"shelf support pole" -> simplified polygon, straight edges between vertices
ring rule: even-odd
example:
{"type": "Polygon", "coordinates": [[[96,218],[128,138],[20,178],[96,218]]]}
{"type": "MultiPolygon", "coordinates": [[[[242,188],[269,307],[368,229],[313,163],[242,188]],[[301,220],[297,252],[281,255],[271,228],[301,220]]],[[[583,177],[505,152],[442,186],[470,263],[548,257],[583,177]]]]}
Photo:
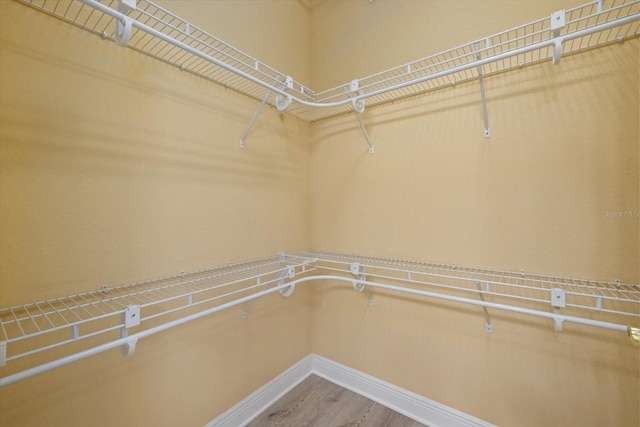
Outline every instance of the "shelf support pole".
{"type": "Polygon", "coordinates": [[[114,41],[120,46],[126,46],[131,38],[133,20],[127,16],[126,16],[129,12],[137,9],[136,4],[136,0],[119,0],[117,9],[122,15],[121,19],[115,18],[115,24],[114,41]]]}
{"type": "MultiPolygon", "coordinates": [[[[279,293],[284,297],[288,297],[292,294],[295,289],[295,283],[294,283],[287,287],[283,287],[287,278],[291,279],[295,278],[296,274],[296,266],[288,266],[281,271],[276,278],[279,289],[279,293]]],[[[254,304],[257,299],[258,298],[248,301],[243,310],[242,314],[242,318],[245,319],[248,315],[248,311],[250,307],[254,304]]],[[[280,257],[281,262],[286,261],[286,255],[281,252],[280,257]]],[[[265,287],[263,292],[269,289],[270,285],[268,282],[265,287]]]]}
{"type": "MultiPolygon", "coordinates": [[[[491,138],[491,132],[489,124],[488,113],[486,102],[485,88],[484,83],[482,65],[479,65],[477,68],[479,79],[480,89],[482,102],[484,125],[484,132],[483,136],[486,138],[491,138]]],[[[475,48],[477,53],[476,55],[476,59],[479,60],[481,59],[481,55],[479,51],[479,42],[475,42],[475,48]]],[[[486,38],[486,47],[489,47],[490,40],[486,38]]]]}
{"type": "MultiPolygon", "coordinates": [[[[251,120],[248,126],[244,132],[240,139],[240,148],[243,149],[245,148],[245,139],[250,131],[267,102],[272,93],[272,90],[268,90],[258,109],[251,120]]],[[[274,80],[274,85],[279,82],[280,75],[274,80]]]]}
{"type": "MultiPolygon", "coordinates": [[[[560,315],[560,309],[566,307],[566,293],[563,289],[559,288],[555,288],[551,290],[551,304],[553,308],[554,313],[560,315]]],[[[562,332],[563,328],[564,319],[560,317],[554,317],[554,330],[557,332],[562,332]]]]}
{"type": "MultiPolygon", "coordinates": [[[[253,300],[249,301],[245,306],[242,311],[242,319],[246,319],[248,316],[248,312],[250,308],[255,302],[257,300],[253,300]]],[[[264,291],[268,289],[270,285],[268,282],[264,287],[264,291]]],[[[260,277],[262,276],[258,276],[256,286],[261,284],[260,283],[260,277]]]]}
{"type": "MultiPolygon", "coordinates": [[[[368,304],[369,306],[373,306],[374,305],[374,301],[372,296],[368,291],[365,284],[356,280],[355,279],[352,283],[353,288],[356,292],[363,293],[365,294],[368,300],[368,304]]],[[[360,276],[360,280],[367,281],[366,276],[367,275],[363,274],[360,276]]]]}
{"type": "MultiPolygon", "coordinates": [[[[128,328],[140,325],[140,306],[134,305],[129,305],[125,307],[122,319],[123,326],[119,329],[119,337],[120,339],[128,337],[128,328]]],[[[138,338],[136,337],[132,337],[126,341],[126,343],[120,346],[121,353],[124,357],[134,354],[138,338]]]]}
{"type": "MultiPolygon", "coordinates": [[[[287,269],[282,272],[280,276],[280,280],[278,282],[278,286],[284,286],[286,278],[292,279],[296,276],[295,266],[288,266],[287,269]]],[[[292,294],[295,289],[295,282],[289,286],[285,288],[281,288],[279,291],[282,296],[288,297],[292,294]]]]}
{"type": "MultiPolygon", "coordinates": [[[[486,306],[483,306],[483,310],[485,319],[485,329],[487,333],[492,333],[492,326],[490,317],[486,306]]],[[[476,288],[478,289],[479,299],[484,302],[484,298],[483,294],[481,290],[481,284],[480,282],[476,282],[476,288]]],[[[488,283],[487,286],[488,288],[488,283]]]]}
{"type": "MultiPolygon", "coordinates": [[[[371,306],[375,304],[372,295],[368,291],[365,284],[361,282],[354,280],[352,283],[353,288],[356,292],[363,293],[367,296],[368,300],[368,304],[371,306]]],[[[353,263],[349,265],[350,272],[355,276],[359,276],[359,280],[363,281],[363,282],[368,280],[364,271],[364,267],[357,263],[353,263]]]]}
{"type": "MultiPolygon", "coordinates": [[[[365,108],[365,98],[359,99],[352,99],[352,105],[357,119],[363,132],[366,141],[369,146],[369,154],[374,154],[374,147],[372,144],[363,121],[361,117],[361,113],[363,113],[365,108]]],[[[356,93],[362,96],[362,92],[359,88],[359,83],[357,79],[351,81],[350,85],[343,88],[349,97],[349,93],[356,93]]]]}
{"type": "Polygon", "coordinates": [[[554,42],[553,49],[553,57],[552,62],[554,66],[559,63],[562,52],[562,47],[563,39],[560,35],[560,31],[566,26],[566,14],[565,10],[560,10],[551,14],[551,22],[550,26],[554,37],[553,42],[554,42]]]}
{"type": "Polygon", "coordinates": [[[371,142],[370,138],[367,132],[364,124],[360,114],[357,110],[354,110],[356,115],[357,120],[358,120],[364,135],[366,141],[369,146],[369,153],[372,154],[374,153],[374,147],[371,142]]]}

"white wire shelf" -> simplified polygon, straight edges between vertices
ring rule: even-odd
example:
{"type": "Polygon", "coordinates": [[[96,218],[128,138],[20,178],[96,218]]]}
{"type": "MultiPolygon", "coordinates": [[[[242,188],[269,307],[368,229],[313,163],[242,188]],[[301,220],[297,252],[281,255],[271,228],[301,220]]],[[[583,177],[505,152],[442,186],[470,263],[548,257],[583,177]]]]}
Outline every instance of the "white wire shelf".
{"type": "Polygon", "coordinates": [[[123,350],[127,353],[135,349],[135,340],[128,340],[129,332],[139,333],[164,325],[171,327],[180,323],[180,318],[199,317],[221,310],[245,300],[248,304],[242,312],[245,318],[252,301],[271,292],[263,293],[270,287],[284,283],[285,278],[312,271],[311,260],[280,256],[189,273],[182,273],[172,276],[83,293],[0,309],[0,367],[18,360],[43,353],[45,359],[56,354],[52,349],[69,348],[86,351],[99,345],[122,341],[123,350]]]}
{"type": "Polygon", "coordinates": [[[246,317],[252,304],[261,297],[278,292],[286,297],[294,292],[296,285],[313,281],[326,280],[348,282],[357,292],[363,292],[373,305],[373,296],[368,289],[386,291],[479,306],[484,310],[485,329],[492,333],[490,310],[496,309],[552,319],[558,332],[562,331],[562,323],[566,321],[590,326],[627,332],[634,343],[640,343],[640,285],[574,279],[513,272],[443,265],[393,259],[315,252],[300,252],[185,274],[180,274],[168,277],[0,309],[0,365],[3,373],[0,386],[4,386],[90,356],[119,347],[124,356],[134,353],[138,339],[151,335],[223,310],[242,305],[242,318],[246,317]],[[15,371],[12,364],[21,359],[21,370],[15,371]]]}
{"type": "MultiPolygon", "coordinates": [[[[594,1],[565,11],[563,26],[557,30],[552,29],[552,17],[545,17],[524,25],[365,77],[359,79],[357,94],[350,90],[349,83],[315,93],[315,103],[333,103],[348,97],[365,99],[368,107],[387,103],[479,78],[481,74],[485,76],[520,68],[524,66],[554,59],[555,41],[561,44],[555,62],[562,56],[625,40],[640,35],[640,1],[613,0],[609,1],[594,1]]],[[[313,121],[352,111],[350,104],[328,109],[319,109],[296,104],[291,110],[313,121]]]]}
{"type": "Polygon", "coordinates": [[[106,38],[110,38],[123,45],[255,99],[259,100],[306,121],[312,122],[353,111],[362,112],[366,103],[367,107],[378,105],[512,69],[547,60],[559,61],[561,55],[576,53],[610,43],[622,41],[640,34],[640,0],[598,0],[479,40],[322,91],[316,92],[287,75],[270,67],[148,0],[17,0],[106,38]],[[134,7],[125,7],[133,1],[134,7]]]}
{"type": "MultiPolygon", "coordinates": [[[[84,1],[80,0],[16,0],[105,38],[116,40],[116,18],[125,15],[143,28],[154,31],[149,32],[137,27],[132,27],[126,43],[128,47],[142,53],[258,100],[262,100],[268,91],[265,87],[256,84],[237,74],[236,70],[245,73],[269,86],[277,81],[284,82],[285,74],[280,72],[150,1],[144,0],[137,0],[133,9],[122,9],[126,1],[115,0],[84,1]],[[202,54],[201,57],[157,36],[162,35],[171,40],[202,54]],[[211,59],[227,65],[229,69],[216,65],[211,59]]],[[[313,92],[307,87],[295,81],[288,90],[303,99],[313,98],[313,92]]]]}
{"type": "Polygon", "coordinates": [[[622,316],[632,323],[640,322],[640,284],[627,284],[616,281],[608,282],[549,276],[519,272],[515,272],[408,261],[389,258],[381,258],[320,252],[301,252],[294,255],[316,260],[313,264],[318,270],[350,274],[353,265],[358,265],[358,272],[369,280],[406,284],[410,284],[430,289],[436,292],[454,295],[461,294],[503,301],[525,307],[529,303],[538,304],[542,308],[553,312],[552,295],[559,290],[564,294],[565,301],[563,305],[586,318],[595,317],[606,319],[622,316]]]}

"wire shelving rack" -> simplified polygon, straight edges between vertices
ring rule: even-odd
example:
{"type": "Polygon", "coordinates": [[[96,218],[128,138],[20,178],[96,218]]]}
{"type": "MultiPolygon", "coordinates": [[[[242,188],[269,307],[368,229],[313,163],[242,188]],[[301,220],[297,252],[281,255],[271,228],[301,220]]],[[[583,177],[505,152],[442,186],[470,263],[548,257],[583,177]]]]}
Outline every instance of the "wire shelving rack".
{"type": "Polygon", "coordinates": [[[491,317],[493,309],[552,319],[556,331],[562,332],[564,321],[627,333],[633,344],[640,344],[640,284],[596,281],[430,263],[312,251],[278,255],[274,257],[185,274],[181,273],[173,276],[0,309],[0,365],[6,374],[0,380],[1,387],[99,353],[118,348],[126,356],[134,352],[139,339],[229,308],[242,306],[242,318],[246,318],[252,304],[261,297],[276,293],[286,297],[293,293],[297,285],[324,280],[346,283],[367,296],[370,306],[377,291],[411,295],[425,301],[440,300],[482,307],[486,332],[494,332],[491,317]],[[15,372],[10,367],[18,358],[31,367],[15,372]],[[60,351],[67,355],[59,358],[60,351]]]}
{"type": "Polygon", "coordinates": [[[548,17],[371,75],[356,79],[333,88],[317,92],[288,75],[269,66],[148,0],[17,0],[105,38],[113,39],[118,43],[255,99],[310,123],[349,112],[362,113],[366,107],[378,105],[497,73],[552,59],[556,64],[562,56],[625,40],[640,35],[640,0],[597,0],[571,9],[559,11],[548,17]]]}
{"type": "MultiPolygon", "coordinates": [[[[347,281],[358,291],[368,293],[370,304],[374,301],[367,289],[381,289],[475,305],[483,307],[487,332],[493,330],[488,309],[501,309],[552,319],[558,332],[565,321],[628,332],[634,341],[639,341],[640,291],[638,284],[612,283],[432,264],[390,259],[311,252],[303,252],[186,274],[7,308],[0,310],[0,364],[8,372],[12,362],[79,346],[81,351],[1,378],[0,385],[5,385],[103,351],[120,348],[125,355],[134,351],[138,339],[231,307],[244,305],[243,316],[255,299],[277,292],[289,296],[297,283],[321,279],[347,281]],[[310,274],[316,271],[328,274],[310,274]]],[[[255,99],[306,121],[313,122],[353,111],[358,115],[369,107],[476,79],[543,61],[559,62],[562,56],[625,40],[640,35],[640,0],[598,0],[510,30],[319,92],[270,67],[148,0],[17,0],[79,27],[255,99]]]]}
{"type": "Polygon", "coordinates": [[[515,306],[536,306],[543,310],[550,310],[549,318],[553,318],[553,314],[561,314],[560,309],[566,309],[577,315],[586,318],[594,317],[603,320],[626,319],[631,323],[640,321],[640,286],[636,284],[626,284],[619,281],[607,282],[528,273],[524,271],[516,272],[506,271],[409,261],[397,259],[338,254],[321,252],[296,253],[296,256],[317,260],[313,264],[318,270],[340,273],[348,273],[366,279],[415,286],[445,295],[464,295],[484,301],[498,301],[515,306]]]}
{"type": "MultiPolygon", "coordinates": [[[[595,1],[561,12],[562,25],[554,25],[555,16],[542,18],[527,24],[505,31],[359,79],[357,93],[351,90],[348,83],[315,93],[315,101],[319,103],[331,103],[343,100],[346,96],[355,97],[359,94],[368,106],[379,105],[461,83],[478,79],[484,76],[521,68],[528,65],[550,60],[557,64],[561,56],[576,53],[614,42],[618,42],[640,35],[640,1],[613,0],[609,1],[595,1]]],[[[292,110],[312,121],[318,120],[351,111],[349,104],[325,110],[297,104],[292,110]]]]}
{"type": "MultiPolygon", "coordinates": [[[[311,260],[280,255],[274,257],[188,273],[182,272],[176,275],[110,288],[106,285],[98,290],[16,306],[0,309],[0,366],[10,366],[11,362],[42,354],[36,359],[54,357],[58,351],[77,351],[94,354],[119,346],[124,356],[133,353],[138,339],[210,314],[244,303],[243,317],[247,316],[250,307],[257,298],[279,291],[287,297],[294,289],[287,286],[276,287],[296,275],[312,271],[311,260]]],[[[0,379],[0,386],[47,370],[52,366],[59,366],[54,363],[34,370],[0,379]]]]}

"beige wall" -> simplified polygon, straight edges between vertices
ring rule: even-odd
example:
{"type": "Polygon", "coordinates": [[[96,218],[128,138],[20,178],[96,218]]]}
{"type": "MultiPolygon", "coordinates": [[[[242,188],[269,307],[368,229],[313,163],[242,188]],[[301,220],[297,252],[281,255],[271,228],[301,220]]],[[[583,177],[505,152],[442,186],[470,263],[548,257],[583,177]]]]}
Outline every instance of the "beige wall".
{"type": "MultiPolygon", "coordinates": [[[[486,79],[492,139],[484,139],[477,81],[365,112],[364,118],[377,151],[371,156],[353,115],[322,121],[310,127],[267,108],[248,137],[246,150],[238,150],[238,140],[258,106],[256,102],[117,46],[11,1],[0,1],[0,307],[154,277],[307,248],[378,255],[600,279],[640,283],[638,219],[603,217],[602,210],[639,210],[638,39],[563,59],[559,65],[543,64],[486,79]]],[[[140,341],[134,356],[124,360],[116,350],[0,389],[0,425],[202,425],[312,351],[500,425],[638,425],[640,390],[639,353],[621,335],[566,325],[567,333],[555,334],[549,322],[491,312],[495,333],[486,335],[479,309],[404,300],[376,293],[374,307],[345,286],[326,284],[296,291],[290,299],[268,298],[255,305],[247,321],[233,310],[140,341]]],[[[523,1],[348,1],[217,2],[164,1],[163,5],[267,63],[319,89],[430,54],[545,15],[560,7],[553,2],[523,1]]]]}
{"type": "Polygon", "coordinates": [[[479,85],[473,82],[366,111],[363,117],[376,152],[371,156],[355,116],[321,122],[314,128],[312,243],[317,249],[374,254],[468,265],[541,272],[560,275],[638,283],[638,217],[605,217],[603,211],[638,211],[638,46],[635,40],[603,49],[563,58],[561,65],[541,64],[512,73],[484,78],[492,137],[485,140],[479,85]]]}
{"type": "MultiPolygon", "coordinates": [[[[239,139],[258,106],[256,102],[114,44],[13,1],[0,0],[0,234],[0,307],[98,289],[105,283],[115,285],[273,255],[309,247],[309,128],[293,120],[279,117],[273,109],[265,109],[246,141],[247,149],[239,150],[239,139]]],[[[310,352],[308,292],[301,290],[289,299],[274,296],[258,302],[243,322],[239,308],[139,341],[135,355],[125,360],[114,350],[0,389],[0,422],[1,426],[203,425],[310,352]]],[[[288,28],[277,11],[299,10],[298,3],[283,2],[266,17],[282,30],[288,28]]],[[[299,54],[280,59],[285,69],[298,67],[299,54]]],[[[9,374],[16,364],[11,363],[1,374],[9,374]]]]}
{"type": "MultiPolygon", "coordinates": [[[[639,211],[639,42],[635,40],[563,58],[558,66],[546,63],[485,79],[492,138],[485,139],[478,81],[365,111],[363,117],[376,151],[371,155],[354,115],[317,123],[313,130],[312,177],[312,246],[317,249],[503,269],[639,283],[639,219],[634,217],[606,218],[602,211],[639,211]]],[[[572,425],[591,426],[609,425],[636,426],[640,421],[640,355],[624,335],[567,325],[564,333],[554,333],[552,322],[491,311],[494,333],[486,334],[481,310],[434,302],[421,303],[376,292],[374,307],[345,286],[325,284],[315,293],[312,335],[314,352],[494,423],[506,426],[572,425]]],[[[322,62],[345,72],[337,79],[342,81],[374,71],[365,67],[390,66],[477,38],[477,28],[494,31],[544,15],[537,8],[558,9],[549,2],[379,2],[322,2],[313,11],[314,52],[322,52],[322,62]],[[441,22],[418,28],[416,22],[433,21],[429,8],[438,9],[441,22]],[[356,23],[358,31],[347,33],[347,26],[336,25],[323,32],[335,20],[356,23]],[[361,44],[368,54],[360,56],[361,48],[342,50],[341,45],[361,44]],[[443,35],[457,40],[442,46],[443,35]],[[393,43],[393,49],[378,48],[393,43]]],[[[314,63],[314,85],[334,85],[330,76],[314,63]]]]}

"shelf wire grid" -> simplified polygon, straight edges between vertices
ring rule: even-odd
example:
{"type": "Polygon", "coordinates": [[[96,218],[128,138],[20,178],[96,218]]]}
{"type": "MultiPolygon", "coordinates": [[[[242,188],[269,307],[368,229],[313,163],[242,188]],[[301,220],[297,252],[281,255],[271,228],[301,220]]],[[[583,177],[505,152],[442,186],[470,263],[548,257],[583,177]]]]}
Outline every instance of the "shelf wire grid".
{"type": "Polygon", "coordinates": [[[319,270],[323,270],[350,274],[350,266],[355,263],[359,264],[368,280],[390,281],[411,284],[417,286],[427,286],[440,292],[452,294],[458,293],[502,299],[513,305],[525,305],[529,303],[544,304],[551,310],[552,289],[562,289],[566,296],[566,307],[575,309],[585,316],[624,316],[627,320],[631,319],[637,323],[640,319],[640,285],[579,279],[509,271],[486,269],[401,260],[392,258],[382,258],[311,251],[296,253],[297,257],[306,257],[317,260],[314,264],[319,270]]]}
{"type": "MultiPolygon", "coordinates": [[[[351,101],[354,97],[366,98],[366,105],[370,107],[421,94],[478,78],[480,70],[485,76],[548,60],[553,57],[553,47],[547,43],[558,37],[563,39],[562,55],[569,54],[639,36],[640,0],[613,0],[595,1],[566,11],[566,25],[556,32],[552,30],[549,16],[518,27],[384,71],[358,79],[358,89],[353,91],[349,83],[316,93],[308,87],[294,80],[291,87],[284,87],[286,74],[278,71],[148,0],[137,0],[136,9],[127,13],[130,18],[170,38],[258,80],[261,85],[237,73],[144,31],[133,27],[128,47],[140,52],[260,101],[264,99],[273,107],[277,102],[274,88],[296,97],[286,112],[308,122],[313,122],[354,111],[351,101]],[[634,19],[613,27],[575,38],[581,31],[630,18],[634,19]],[[520,50],[542,44],[540,48],[516,54],[520,50]],[[488,60],[478,67],[474,66],[477,60],[488,60]],[[306,106],[295,99],[312,103],[306,106]],[[329,107],[323,105],[328,103],[336,104],[329,107]]],[[[116,20],[112,16],[76,0],[17,0],[106,38],[114,39],[116,20]]],[[[99,0],[99,4],[118,12],[119,0],[99,0]]]]}
{"type": "MultiPolygon", "coordinates": [[[[274,85],[274,82],[284,82],[285,74],[280,72],[150,1],[144,0],[137,0],[135,9],[127,13],[130,18],[153,29],[206,55],[216,59],[256,78],[268,85],[274,85]]],[[[127,46],[134,50],[238,92],[260,101],[264,98],[269,90],[207,60],[134,27],[127,46]]],[[[116,19],[109,15],[77,0],[16,0],[96,34],[104,38],[115,39],[116,19]]],[[[301,83],[294,81],[289,91],[302,99],[313,98],[313,91],[301,83]]],[[[115,11],[119,11],[119,0],[98,0],[99,3],[115,11]]],[[[274,105],[275,100],[272,96],[269,105],[274,105]]]]}
{"type": "Polygon", "coordinates": [[[182,273],[158,279],[128,284],[104,290],[99,290],[27,304],[0,309],[0,339],[7,347],[7,362],[114,331],[123,330],[123,317],[126,307],[131,305],[140,307],[140,328],[146,327],[144,322],[184,310],[203,310],[232,299],[251,295],[280,282],[292,266],[297,274],[314,271],[308,265],[310,261],[305,259],[277,256],[249,262],[189,273],[182,273]]]}
{"type": "MultiPolygon", "coordinates": [[[[580,31],[627,17],[636,16],[640,13],[640,2],[636,0],[611,0],[602,2],[595,1],[566,11],[566,24],[556,35],[552,29],[550,16],[512,29],[359,79],[358,93],[351,92],[349,83],[315,93],[316,102],[333,102],[358,95],[377,94],[366,97],[367,107],[383,104],[479,78],[479,68],[472,66],[477,60],[492,58],[534,45],[552,41],[555,37],[568,38],[562,45],[562,55],[570,54],[640,35],[640,24],[638,20],[574,39],[567,37],[580,31]],[[408,84],[395,90],[385,91],[385,88],[408,84]],[[454,70],[466,66],[471,66],[460,71],[454,70]]],[[[489,62],[481,66],[482,75],[489,75],[549,60],[553,57],[553,47],[547,46],[538,49],[489,62]]],[[[335,116],[352,110],[348,104],[340,107],[328,109],[315,109],[301,105],[297,105],[292,109],[311,122],[335,116]]]]}
{"type": "MultiPolygon", "coordinates": [[[[567,307],[580,313],[570,321],[621,330],[620,317],[626,325],[630,316],[636,324],[640,318],[640,285],[587,280],[494,270],[384,258],[311,251],[288,254],[190,273],[183,273],[162,278],[0,309],[0,347],[3,365],[20,358],[27,364],[35,362],[29,356],[38,355],[49,362],[0,378],[0,384],[8,384],[102,351],[120,346],[123,352],[132,350],[128,340],[130,330],[134,340],[206,315],[243,304],[242,318],[246,317],[249,308],[258,298],[278,292],[287,297],[297,282],[324,279],[353,278],[354,289],[360,279],[374,287],[404,293],[427,292],[423,295],[467,303],[472,298],[495,303],[504,309],[525,313],[530,304],[545,304],[550,313],[552,290],[560,289],[566,293],[567,307]],[[140,324],[127,325],[125,313],[132,305],[139,310],[140,324]],[[59,358],[48,350],[58,349],[71,355],[59,358]],[[605,316],[613,316],[617,323],[608,323],[605,316]],[[354,278],[353,263],[359,264],[354,278]],[[462,300],[452,299],[462,295],[462,300]],[[118,336],[106,336],[112,332],[118,336]]],[[[12,364],[2,368],[3,374],[20,367],[12,364]]],[[[485,321],[490,329],[490,318],[485,305],[485,321]]]]}

